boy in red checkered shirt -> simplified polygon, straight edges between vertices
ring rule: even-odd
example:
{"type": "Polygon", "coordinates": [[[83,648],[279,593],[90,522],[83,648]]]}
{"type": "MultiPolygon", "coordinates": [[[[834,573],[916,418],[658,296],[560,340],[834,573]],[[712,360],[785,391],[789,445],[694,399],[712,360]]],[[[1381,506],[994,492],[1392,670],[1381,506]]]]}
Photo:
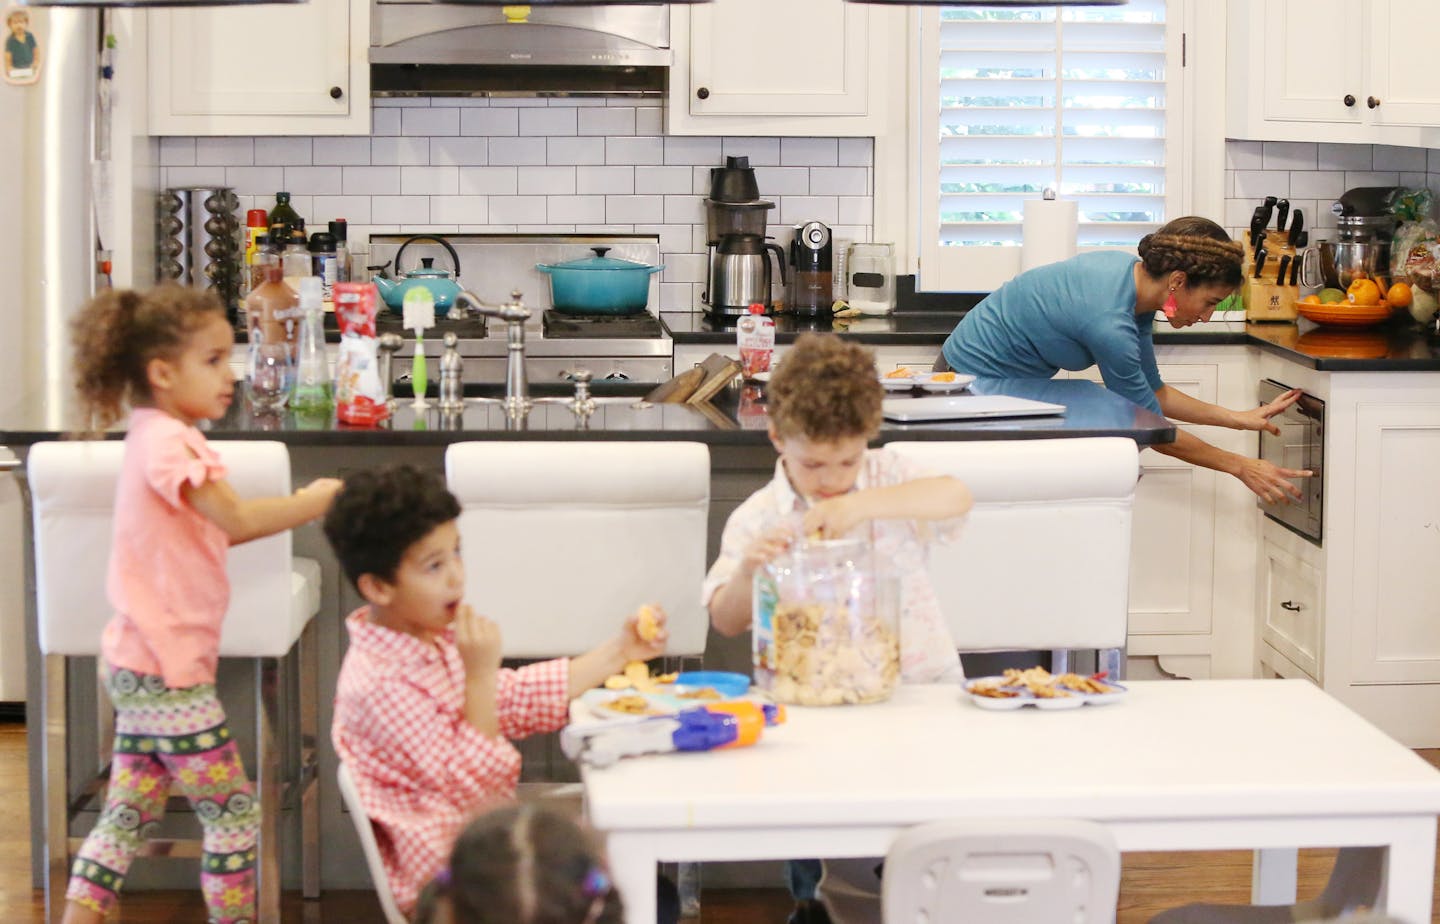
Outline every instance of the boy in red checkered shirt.
{"type": "Polygon", "coordinates": [[[628,661],[644,661],[662,655],[667,637],[663,612],[652,606],[655,622],[642,639],[638,613],[628,616],[614,639],[579,657],[556,659],[512,670],[502,669],[499,627],[463,603],[465,580],[458,528],[459,504],[437,475],[407,465],[350,475],[325,520],[324,529],[345,572],[367,603],[346,619],[350,642],[339,675],[332,730],[336,752],[351,770],[362,803],[374,827],[390,885],[398,904],[408,915],[422,886],[444,866],[460,826],[480,809],[515,796],[521,757],[509,740],[560,728],[567,720],[569,700],[621,670],[628,661]]]}

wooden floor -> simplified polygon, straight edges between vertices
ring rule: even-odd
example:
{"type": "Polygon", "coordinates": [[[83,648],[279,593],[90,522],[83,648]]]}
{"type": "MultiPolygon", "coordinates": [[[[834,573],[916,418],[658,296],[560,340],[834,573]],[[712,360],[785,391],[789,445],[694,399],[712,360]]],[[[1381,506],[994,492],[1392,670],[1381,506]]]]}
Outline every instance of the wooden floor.
{"type": "MultiPolygon", "coordinates": [[[[1118,924],[1142,924],[1161,909],[1194,901],[1241,903],[1249,900],[1251,854],[1247,852],[1125,854],[1118,924]]],[[[0,922],[7,924],[43,924],[43,893],[30,888],[25,728],[18,723],[0,724],[0,922]]],[[[784,889],[758,890],[712,890],[704,893],[701,920],[707,924],[784,924],[791,903],[784,889]]],[[[305,902],[296,894],[285,895],[284,921],[311,924],[385,924],[378,906],[370,892],[331,891],[318,902],[305,902]]],[[[134,893],[126,896],[116,920],[125,924],[184,924],[205,920],[197,886],[195,891],[134,893]]],[[[1302,851],[1299,878],[1301,899],[1318,895],[1328,874],[1334,851],[1302,851]]],[[[1427,760],[1440,767],[1440,750],[1418,752],[1427,760]]]]}

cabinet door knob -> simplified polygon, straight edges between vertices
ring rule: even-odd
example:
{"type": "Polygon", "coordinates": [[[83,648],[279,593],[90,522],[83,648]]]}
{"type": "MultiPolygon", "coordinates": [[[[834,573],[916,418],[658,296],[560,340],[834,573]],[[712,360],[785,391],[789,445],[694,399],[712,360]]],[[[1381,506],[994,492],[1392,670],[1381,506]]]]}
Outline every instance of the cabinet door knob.
{"type": "Polygon", "coordinates": [[[1367,97],[1367,104],[1368,108],[1373,109],[1377,108],[1381,105],[1381,100],[1373,96],[1367,97]]]}
{"type": "Polygon", "coordinates": [[[1281,608],[1287,610],[1287,611],[1298,612],[1303,609],[1302,605],[1287,600],[1280,603],[1281,608]]]}
{"type": "Polygon", "coordinates": [[[697,98],[704,100],[710,96],[710,92],[708,88],[704,87],[699,87],[696,92],[697,98]]]}
{"type": "Polygon", "coordinates": [[[338,100],[342,98],[343,94],[343,89],[338,86],[332,86],[329,91],[329,94],[332,99],[338,100]]]}
{"type": "Polygon", "coordinates": [[[1347,108],[1352,107],[1356,104],[1356,97],[1351,94],[1346,94],[1343,98],[1343,103],[1347,108]]]}

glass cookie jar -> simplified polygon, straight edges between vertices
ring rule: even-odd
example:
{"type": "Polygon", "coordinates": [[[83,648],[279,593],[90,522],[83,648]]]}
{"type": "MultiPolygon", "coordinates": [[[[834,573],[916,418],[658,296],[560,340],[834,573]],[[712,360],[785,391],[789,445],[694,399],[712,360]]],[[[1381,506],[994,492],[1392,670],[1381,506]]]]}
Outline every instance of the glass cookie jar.
{"type": "Polygon", "coordinates": [[[803,706],[869,703],[887,699],[900,679],[899,622],[899,586],[897,577],[877,559],[869,542],[859,538],[802,543],[757,571],[754,580],[752,649],[755,684],[781,702],[803,706]]]}

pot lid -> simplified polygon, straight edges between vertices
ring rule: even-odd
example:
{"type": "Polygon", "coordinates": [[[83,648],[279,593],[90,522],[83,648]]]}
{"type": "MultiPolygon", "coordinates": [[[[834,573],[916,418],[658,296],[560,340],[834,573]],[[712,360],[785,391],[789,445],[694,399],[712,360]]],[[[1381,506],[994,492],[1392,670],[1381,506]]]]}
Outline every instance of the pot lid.
{"type": "Polygon", "coordinates": [[[444,268],[437,268],[432,265],[435,258],[424,256],[421,260],[422,266],[411,270],[405,274],[406,278],[422,277],[427,278],[450,278],[452,274],[444,268]]]}
{"type": "Polygon", "coordinates": [[[560,269],[590,271],[641,270],[651,270],[655,268],[640,262],[604,256],[611,248],[603,246],[595,246],[590,248],[596,256],[576,259],[556,264],[538,264],[543,269],[560,269]]]}

